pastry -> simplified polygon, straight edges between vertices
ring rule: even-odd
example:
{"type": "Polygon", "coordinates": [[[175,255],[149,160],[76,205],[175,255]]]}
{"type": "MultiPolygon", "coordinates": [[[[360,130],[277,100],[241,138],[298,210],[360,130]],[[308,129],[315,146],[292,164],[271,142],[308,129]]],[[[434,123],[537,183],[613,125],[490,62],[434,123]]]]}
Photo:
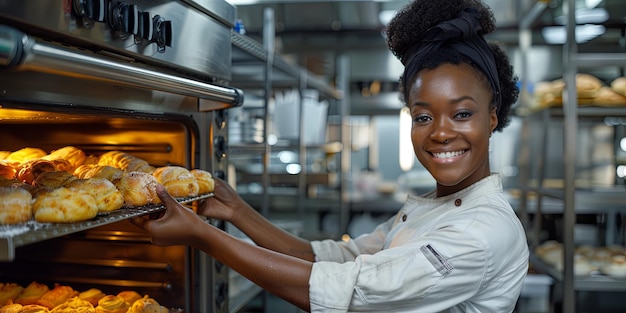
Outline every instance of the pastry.
{"type": "Polygon", "coordinates": [[[124,203],[124,198],[122,194],[112,182],[104,178],[91,178],[87,179],[78,179],[71,182],[66,186],[79,189],[86,191],[93,196],[96,201],[98,213],[104,213],[113,211],[121,208],[124,203]]]}
{"type": "Polygon", "coordinates": [[[4,160],[13,152],[9,151],[4,150],[0,151],[0,160],[4,160]]]}
{"type": "Polygon", "coordinates": [[[0,177],[0,187],[5,187],[18,186],[25,185],[22,181],[15,179],[8,179],[1,176],[0,177]]]}
{"type": "Polygon", "coordinates": [[[17,284],[13,283],[0,283],[0,306],[4,306],[4,305],[12,303],[13,300],[21,293],[24,288],[21,286],[17,284]]]}
{"type": "Polygon", "coordinates": [[[107,295],[99,300],[95,312],[98,313],[126,313],[130,307],[130,303],[126,302],[124,298],[114,295],[107,295]]]}
{"type": "Polygon", "coordinates": [[[0,313],[17,313],[21,312],[23,306],[20,304],[14,303],[10,303],[0,307],[0,313]]]}
{"type": "Polygon", "coordinates": [[[169,313],[169,309],[162,306],[154,299],[147,296],[144,296],[142,299],[136,300],[128,311],[128,313],[169,313]]]}
{"type": "Polygon", "coordinates": [[[62,223],[75,222],[87,220],[94,218],[98,214],[98,209],[96,201],[93,196],[86,191],[74,188],[61,187],[56,189],[39,194],[35,199],[33,206],[33,213],[36,221],[46,223],[62,223]]]}
{"type": "Polygon", "coordinates": [[[157,183],[163,185],[170,195],[174,197],[185,197],[196,196],[198,195],[199,187],[198,183],[194,175],[190,171],[183,167],[177,166],[166,166],[157,168],[152,175],[156,178],[157,183]]]}
{"type": "Polygon", "coordinates": [[[74,296],[69,298],[64,302],[54,307],[50,312],[53,313],[94,313],[95,309],[93,305],[88,301],[81,299],[77,296],[74,296]]]}
{"type": "Polygon", "coordinates": [[[44,306],[35,304],[30,304],[32,305],[27,305],[23,306],[19,312],[20,313],[48,313],[50,312],[48,308],[44,306]]]}
{"type": "Polygon", "coordinates": [[[130,305],[132,305],[135,301],[143,298],[144,297],[135,291],[129,290],[125,291],[121,291],[116,295],[122,298],[130,305]]]}
{"type": "Polygon", "coordinates": [[[48,160],[64,160],[68,162],[69,166],[68,172],[73,172],[75,168],[83,164],[86,159],[86,154],[81,150],[75,147],[71,146],[67,146],[53,151],[49,154],[41,158],[48,160]]]}
{"type": "Polygon", "coordinates": [[[16,171],[14,167],[8,164],[0,162],[0,177],[2,177],[8,179],[12,179],[15,177],[16,171]]]}
{"type": "Polygon", "coordinates": [[[27,183],[32,184],[35,179],[43,172],[55,171],[57,170],[55,166],[51,161],[40,159],[35,159],[23,163],[17,168],[16,172],[16,178],[22,181],[27,183]]]}
{"type": "Polygon", "coordinates": [[[74,175],[78,177],[83,179],[92,178],[104,178],[114,183],[118,180],[124,175],[124,171],[111,166],[106,165],[87,164],[80,166],[74,171],[74,175]]]}
{"type": "Polygon", "coordinates": [[[41,296],[50,290],[48,286],[37,282],[33,281],[26,287],[14,301],[16,303],[23,305],[36,304],[37,300],[41,299],[41,296]]]}
{"type": "Polygon", "coordinates": [[[14,187],[0,187],[0,224],[4,225],[9,224],[16,224],[25,222],[31,219],[33,215],[32,200],[32,195],[25,189],[14,187]]]}
{"type": "Polygon", "coordinates": [[[36,304],[52,309],[61,304],[65,303],[69,299],[73,297],[78,297],[79,293],[69,286],[59,285],[61,284],[55,284],[54,288],[43,294],[36,304]]]}
{"type": "Polygon", "coordinates": [[[618,77],[611,82],[611,87],[613,90],[621,95],[626,96],[626,77],[618,77]]]}
{"type": "Polygon", "coordinates": [[[213,178],[211,173],[207,171],[199,169],[192,169],[190,172],[194,175],[198,184],[199,188],[199,194],[207,194],[213,192],[215,187],[215,182],[213,178]]]}
{"type": "Polygon", "coordinates": [[[81,291],[78,297],[83,300],[85,300],[91,303],[94,307],[98,305],[98,301],[102,298],[106,296],[100,289],[94,288],[92,288],[82,292],[81,291]]]}
{"type": "Polygon", "coordinates": [[[33,181],[33,185],[38,186],[42,186],[51,189],[53,189],[65,186],[73,181],[77,179],[76,177],[69,172],[63,171],[52,171],[48,172],[44,172],[37,176],[37,178],[33,181]]]}
{"type": "Polygon", "coordinates": [[[130,207],[135,207],[144,206],[149,204],[160,203],[160,200],[157,195],[156,192],[157,181],[153,175],[143,172],[139,172],[135,171],[126,173],[114,184],[122,194],[124,199],[124,205],[130,207]]]}
{"type": "Polygon", "coordinates": [[[154,167],[153,167],[146,161],[142,159],[126,153],[119,151],[110,151],[100,156],[99,160],[98,165],[107,165],[112,166],[127,172],[136,171],[145,172],[150,174],[154,171],[154,167]]]}
{"type": "Polygon", "coordinates": [[[611,257],[610,261],[601,267],[600,270],[603,274],[617,278],[626,278],[626,255],[615,255],[611,257]]]}
{"type": "MultiPolygon", "coordinates": [[[[600,88],[597,95],[590,104],[602,106],[622,106],[626,105],[626,96],[623,95],[616,92],[610,88],[605,86],[605,87],[600,88]]],[[[586,104],[588,103],[582,102],[580,104],[586,104]]]]}
{"type": "Polygon", "coordinates": [[[24,163],[28,161],[40,158],[48,154],[44,150],[37,148],[26,147],[19,150],[13,152],[7,156],[4,160],[11,164],[18,164],[24,163]]]}

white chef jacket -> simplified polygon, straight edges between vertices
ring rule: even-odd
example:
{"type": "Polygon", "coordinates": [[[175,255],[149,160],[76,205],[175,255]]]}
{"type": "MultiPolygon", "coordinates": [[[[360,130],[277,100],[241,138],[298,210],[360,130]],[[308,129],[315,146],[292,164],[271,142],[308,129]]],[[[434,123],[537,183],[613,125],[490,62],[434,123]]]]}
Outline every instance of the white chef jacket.
{"type": "Polygon", "coordinates": [[[363,235],[347,242],[328,240],[312,242],[313,251],[319,261],[314,263],[309,281],[311,312],[467,312],[492,312],[497,313],[512,312],[521,290],[528,268],[528,248],[525,233],[519,219],[503,196],[500,175],[494,174],[463,190],[445,197],[435,197],[434,191],[420,197],[409,195],[405,204],[396,215],[378,226],[372,233],[363,235]]]}

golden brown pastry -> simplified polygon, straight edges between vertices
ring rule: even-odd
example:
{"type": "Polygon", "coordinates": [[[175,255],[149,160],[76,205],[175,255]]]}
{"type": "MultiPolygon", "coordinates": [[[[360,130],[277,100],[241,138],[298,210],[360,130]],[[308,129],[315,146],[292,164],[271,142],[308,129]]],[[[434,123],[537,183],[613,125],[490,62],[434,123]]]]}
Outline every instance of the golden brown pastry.
{"type": "Polygon", "coordinates": [[[626,105],[626,97],[616,92],[610,88],[605,86],[601,88],[598,92],[597,97],[592,101],[588,101],[591,103],[582,102],[581,100],[580,104],[589,104],[601,106],[622,106],[626,105]]]}
{"type": "Polygon", "coordinates": [[[23,306],[20,304],[14,303],[10,303],[0,307],[0,313],[17,313],[21,312],[23,306]]]}
{"type": "Polygon", "coordinates": [[[44,172],[55,171],[57,170],[55,166],[51,161],[40,159],[35,159],[23,163],[17,168],[16,172],[16,178],[27,183],[32,184],[39,175],[44,172]]]}
{"type": "Polygon", "coordinates": [[[0,177],[6,178],[7,179],[11,179],[15,178],[16,172],[15,168],[9,164],[0,162],[0,177]]]}
{"type": "Polygon", "coordinates": [[[162,306],[154,299],[147,296],[144,296],[142,299],[136,300],[128,311],[128,313],[169,313],[169,309],[162,306]]]}
{"type": "Polygon", "coordinates": [[[28,161],[40,158],[48,154],[44,150],[37,148],[26,147],[19,150],[13,152],[6,157],[5,160],[10,163],[15,163],[19,164],[24,163],[28,161]]]}
{"type": "Polygon", "coordinates": [[[104,178],[114,183],[120,179],[124,174],[125,172],[121,170],[111,166],[90,164],[79,166],[74,172],[74,175],[80,178],[86,179],[89,178],[104,178]]]}
{"type": "Polygon", "coordinates": [[[4,305],[12,303],[15,298],[21,293],[24,288],[21,286],[17,284],[13,283],[0,283],[0,306],[4,306],[4,305]]]}
{"type": "Polygon", "coordinates": [[[198,194],[207,194],[213,192],[215,187],[215,182],[213,178],[211,173],[207,171],[199,169],[193,169],[190,171],[194,176],[198,184],[199,188],[198,194]]]}
{"type": "Polygon", "coordinates": [[[107,295],[99,300],[95,312],[98,313],[126,313],[130,307],[130,303],[126,302],[124,298],[114,295],[107,295]]]}
{"type": "Polygon", "coordinates": [[[48,286],[37,282],[33,281],[22,291],[14,301],[16,303],[23,305],[35,304],[42,296],[44,294],[50,290],[48,286]]]}
{"type": "Polygon", "coordinates": [[[611,82],[611,87],[613,90],[621,95],[626,96],[626,77],[618,77],[611,82]]]}
{"type": "Polygon", "coordinates": [[[72,172],[79,166],[83,164],[86,159],[86,154],[82,150],[77,148],[73,146],[67,146],[53,151],[49,154],[41,158],[48,160],[63,160],[67,161],[69,165],[69,169],[66,171],[72,172]]]}
{"type": "Polygon", "coordinates": [[[157,195],[156,192],[157,181],[153,175],[143,172],[131,172],[125,173],[123,177],[114,184],[122,194],[124,199],[124,205],[130,207],[135,207],[144,206],[150,204],[160,203],[160,200],[157,195]]]}
{"type": "Polygon", "coordinates": [[[35,199],[33,206],[33,213],[36,221],[46,223],[65,223],[83,221],[94,218],[98,214],[98,209],[96,201],[92,195],[86,191],[74,188],[62,187],[39,194],[35,199]]]}
{"type": "Polygon", "coordinates": [[[27,190],[16,187],[0,187],[0,224],[5,225],[23,223],[29,220],[33,217],[32,196],[27,190]]]}
{"type": "Polygon", "coordinates": [[[20,311],[17,312],[21,313],[48,313],[50,312],[48,308],[44,306],[35,304],[30,304],[32,305],[26,305],[21,308],[20,311]]]}
{"type": "Polygon", "coordinates": [[[25,184],[21,181],[17,179],[8,179],[1,176],[0,177],[0,187],[15,187],[23,185],[28,185],[26,184],[25,184]]]}
{"type": "Polygon", "coordinates": [[[155,169],[146,161],[140,158],[134,156],[130,154],[119,151],[110,151],[100,156],[99,160],[98,165],[108,165],[126,171],[126,172],[137,171],[149,173],[151,174],[155,169]]]}
{"type": "Polygon", "coordinates": [[[4,150],[0,151],[0,160],[4,160],[13,152],[9,151],[4,150]]]}
{"type": "Polygon", "coordinates": [[[135,291],[130,290],[126,290],[118,293],[117,296],[118,296],[124,299],[128,304],[132,306],[132,305],[135,301],[143,298],[144,297],[135,291]]]}
{"type": "Polygon", "coordinates": [[[39,305],[52,309],[61,304],[65,303],[69,298],[76,297],[80,294],[71,287],[58,284],[55,284],[54,288],[43,294],[41,298],[37,301],[37,305],[39,305]]]}
{"type": "Polygon", "coordinates": [[[66,186],[79,189],[86,191],[93,196],[96,201],[98,213],[104,213],[116,210],[122,207],[124,203],[124,198],[122,194],[112,182],[104,178],[91,178],[87,179],[78,179],[71,182],[66,186]]]}
{"type": "Polygon", "coordinates": [[[196,196],[198,195],[199,187],[198,183],[194,175],[190,171],[183,167],[177,166],[164,166],[156,169],[153,174],[159,184],[163,185],[170,195],[174,197],[185,197],[196,196]]]}
{"type": "Polygon", "coordinates": [[[37,178],[33,181],[33,185],[38,186],[42,186],[51,189],[53,189],[65,186],[77,179],[76,177],[69,172],[63,171],[51,171],[49,172],[44,172],[37,176],[37,178]]]}
{"type": "Polygon", "coordinates": [[[98,305],[98,301],[102,298],[106,296],[100,289],[94,288],[92,288],[82,292],[81,291],[78,297],[83,300],[85,300],[91,303],[94,307],[98,305]]]}
{"type": "Polygon", "coordinates": [[[77,295],[69,298],[64,302],[58,305],[51,310],[51,313],[94,313],[95,309],[93,305],[89,302],[85,300],[80,299],[77,295]]]}

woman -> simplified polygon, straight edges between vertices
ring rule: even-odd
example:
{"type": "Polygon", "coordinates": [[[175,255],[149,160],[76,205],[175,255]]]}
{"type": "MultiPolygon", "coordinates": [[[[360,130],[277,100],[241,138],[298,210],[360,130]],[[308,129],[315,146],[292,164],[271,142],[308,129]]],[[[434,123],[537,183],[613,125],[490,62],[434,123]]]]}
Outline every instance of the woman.
{"type": "Polygon", "coordinates": [[[486,43],[482,36],[493,30],[495,22],[489,9],[478,0],[416,0],[400,11],[390,24],[387,31],[389,48],[405,64],[405,70],[401,78],[401,94],[413,117],[411,135],[416,156],[437,181],[436,190],[418,197],[410,195],[399,213],[376,228],[372,233],[344,242],[330,240],[309,242],[291,235],[275,227],[247,204],[224,181],[216,180],[215,197],[208,199],[199,206],[198,214],[229,221],[252,239],[258,246],[245,243],[202,221],[196,214],[177,203],[159,186],[159,195],[168,209],[160,219],[135,218],[132,222],[148,231],[157,245],[187,244],[204,251],[263,288],[305,310],[315,312],[512,312],[521,289],[528,265],[528,252],[524,231],[514,212],[504,198],[499,176],[490,172],[488,153],[490,133],[503,129],[509,122],[510,109],[518,94],[509,61],[500,47],[486,43]]]}

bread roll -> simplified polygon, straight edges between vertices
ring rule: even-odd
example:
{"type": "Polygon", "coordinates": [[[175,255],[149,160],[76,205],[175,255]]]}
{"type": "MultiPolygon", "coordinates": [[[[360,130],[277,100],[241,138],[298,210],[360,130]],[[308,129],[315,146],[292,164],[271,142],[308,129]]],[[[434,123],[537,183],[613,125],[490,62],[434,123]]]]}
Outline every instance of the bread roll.
{"type": "Polygon", "coordinates": [[[21,293],[24,288],[21,286],[17,284],[13,283],[0,283],[0,306],[4,306],[4,305],[12,303],[15,298],[21,293]]]}
{"type": "Polygon", "coordinates": [[[44,172],[56,171],[57,170],[55,166],[51,161],[40,159],[35,159],[22,163],[17,169],[16,178],[27,183],[32,184],[39,175],[44,172]]]}
{"type": "Polygon", "coordinates": [[[119,151],[110,151],[100,156],[99,160],[98,165],[109,165],[127,172],[136,171],[145,172],[150,174],[154,171],[154,167],[153,167],[146,161],[140,158],[134,156],[130,154],[119,151]]]}
{"type": "Polygon", "coordinates": [[[50,290],[48,286],[37,282],[33,281],[25,288],[15,300],[14,302],[23,305],[36,304],[39,299],[47,292],[50,290]]]}
{"type": "Polygon", "coordinates": [[[56,189],[39,194],[35,199],[33,206],[33,213],[36,221],[46,223],[65,223],[83,221],[94,218],[98,212],[98,207],[95,199],[89,192],[74,188],[61,187],[56,189]]]}
{"type": "Polygon", "coordinates": [[[95,309],[93,305],[89,302],[85,300],[81,299],[77,296],[74,296],[69,298],[64,302],[58,305],[51,310],[51,313],[94,313],[95,309]]]}
{"type": "Polygon", "coordinates": [[[65,186],[77,179],[75,176],[68,172],[64,171],[51,171],[42,173],[33,181],[33,185],[38,186],[42,186],[51,189],[53,189],[65,186]]]}
{"type": "Polygon", "coordinates": [[[164,167],[160,167],[155,170],[153,174],[159,184],[163,185],[170,195],[174,197],[185,197],[196,196],[198,195],[199,187],[198,183],[194,175],[190,171],[183,167],[177,166],[166,166],[164,167]]]}
{"type": "Polygon", "coordinates": [[[144,297],[135,291],[130,290],[126,290],[118,293],[117,296],[118,296],[124,299],[128,304],[132,306],[132,305],[135,301],[143,298],[144,297]]]}
{"type": "Polygon", "coordinates": [[[114,295],[107,295],[99,300],[95,312],[98,313],[126,313],[130,307],[130,303],[126,302],[124,298],[114,295]]]}
{"type": "Polygon", "coordinates": [[[4,225],[11,224],[15,224],[27,222],[29,220],[33,217],[32,196],[27,190],[15,187],[0,187],[0,224],[4,225]]]}
{"type": "Polygon", "coordinates": [[[115,184],[115,185],[121,193],[124,199],[124,205],[130,207],[138,207],[150,204],[160,203],[156,190],[157,182],[154,176],[148,173],[135,171],[126,173],[115,184]]]}
{"type": "Polygon", "coordinates": [[[15,163],[19,164],[24,163],[28,161],[40,158],[48,154],[44,150],[37,148],[26,147],[19,150],[13,152],[7,156],[5,160],[10,163],[15,163]]]}
{"type": "Polygon", "coordinates": [[[94,307],[98,305],[98,301],[104,297],[107,296],[99,289],[96,288],[92,288],[82,292],[81,291],[78,297],[83,300],[85,300],[91,303],[94,307]]]}
{"type": "Polygon", "coordinates": [[[69,298],[76,297],[80,294],[71,287],[58,284],[55,284],[54,288],[43,294],[41,298],[37,301],[37,305],[39,305],[52,309],[61,304],[66,302],[69,298]]]}
{"type": "Polygon", "coordinates": [[[86,191],[93,196],[96,201],[98,213],[104,213],[116,210],[122,207],[124,203],[124,198],[122,194],[112,182],[104,178],[91,178],[87,179],[78,179],[71,182],[66,186],[79,189],[86,191]]]}
{"type": "Polygon", "coordinates": [[[213,178],[211,173],[207,171],[199,169],[193,169],[190,171],[194,176],[198,184],[199,188],[199,194],[207,194],[213,192],[215,187],[215,182],[213,178]]]}

